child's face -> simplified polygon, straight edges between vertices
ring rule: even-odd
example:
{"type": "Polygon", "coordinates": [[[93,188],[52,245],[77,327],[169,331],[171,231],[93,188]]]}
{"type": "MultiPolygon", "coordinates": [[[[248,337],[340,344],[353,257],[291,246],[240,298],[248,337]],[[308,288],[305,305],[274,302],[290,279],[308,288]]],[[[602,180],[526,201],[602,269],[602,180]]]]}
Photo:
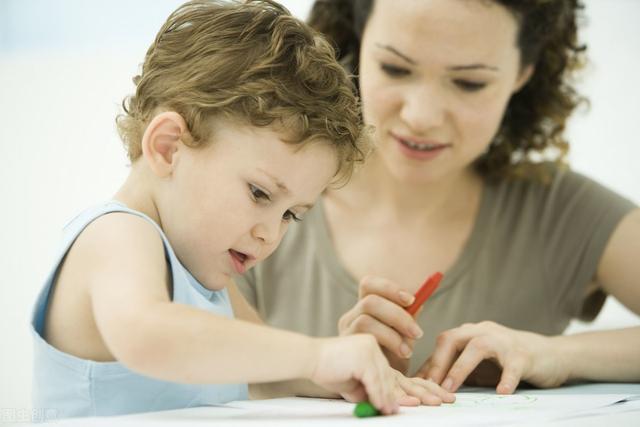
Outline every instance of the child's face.
{"type": "Polygon", "coordinates": [[[258,128],[217,121],[212,144],[204,148],[191,149],[181,144],[174,172],[164,184],[157,200],[161,223],[181,263],[208,289],[221,289],[228,284],[231,276],[241,274],[272,253],[280,242],[290,222],[303,216],[330,182],[336,170],[337,162],[335,152],[328,144],[312,143],[301,147],[283,142],[280,135],[270,128],[258,128]]]}

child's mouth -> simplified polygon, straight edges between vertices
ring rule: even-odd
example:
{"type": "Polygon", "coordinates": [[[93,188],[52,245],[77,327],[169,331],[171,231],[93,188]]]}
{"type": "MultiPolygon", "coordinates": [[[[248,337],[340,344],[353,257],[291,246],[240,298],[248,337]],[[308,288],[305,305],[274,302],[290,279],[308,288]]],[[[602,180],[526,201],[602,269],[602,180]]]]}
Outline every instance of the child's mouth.
{"type": "Polygon", "coordinates": [[[233,266],[235,270],[238,274],[243,274],[246,270],[245,262],[249,257],[249,256],[241,252],[233,250],[234,249],[229,249],[229,251],[233,266]]]}

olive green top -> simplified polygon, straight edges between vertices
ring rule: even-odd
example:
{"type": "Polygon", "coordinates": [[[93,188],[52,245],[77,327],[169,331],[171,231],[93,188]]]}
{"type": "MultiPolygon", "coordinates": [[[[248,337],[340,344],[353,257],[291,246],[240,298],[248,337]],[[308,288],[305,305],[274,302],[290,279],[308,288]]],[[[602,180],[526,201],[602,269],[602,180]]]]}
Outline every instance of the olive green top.
{"type": "MultiPolygon", "coordinates": [[[[439,332],[469,322],[491,320],[512,328],[527,330],[550,335],[562,333],[572,318],[592,320],[600,310],[606,296],[600,291],[587,296],[587,286],[595,276],[599,260],[615,227],[636,205],[599,184],[575,172],[554,172],[551,182],[546,185],[531,180],[507,180],[494,184],[485,184],[476,221],[463,250],[417,318],[425,335],[416,342],[411,363],[411,372],[420,367],[434,348],[435,338],[439,332]]],[[[357,280],[349,274],[334,252],[321,201],[305,215],[304,222],[291,225],[279,248],[266,260],[237,281],[239,288],[266,322],[274,326],[317,336],[337,335],[338,318],[357,303],[357,280]]]]}

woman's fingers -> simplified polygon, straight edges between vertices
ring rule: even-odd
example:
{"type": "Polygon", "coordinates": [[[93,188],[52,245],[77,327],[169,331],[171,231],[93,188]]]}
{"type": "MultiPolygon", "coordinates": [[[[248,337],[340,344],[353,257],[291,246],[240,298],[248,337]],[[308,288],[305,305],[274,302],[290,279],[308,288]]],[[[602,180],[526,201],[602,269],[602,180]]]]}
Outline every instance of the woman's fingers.
{"type": "Polygon", "coordinates": [[[497,342],[486,336],[472,337],[466,344],[463,350],[451,366],[441,384],[447,390],[454,392],[461,386],[469,375],[486,359],[496,359],[502,350],[497,342]]]}
{"type": "Polygon", "coordinates": [[[340,335],[348,335],[358,333],[368,333],[375,336],[380,345],[401,358],[408,358],[412,355],[413,340],[422,336],[423,332],[412,317],[400,306],[378,295],[369,294],[357,303],[355,307],[345,314],[339,321],[339,327],[340,335]]]}
{"type": "Polygon", "coordinates": [[[498,362],[491,359],[483,360],[476,368],[466,379],[464,383],[471,386],[492,387],[496,387],[499,382],[502,369],[498,362]]]}
{"type": "Polygon", "coordinates": [[[412,304],[415,297],[393,282],[384,278],[372,276],[366,276],[359,283],[359,299],[355,306],[341,317],[338,323],[339,335],[347,335],[359,333],[367,333],[373,335],[381,346],[400,359],[406,359],[410,357],[413,351],[413,342],[422,336],[423,332],[411,315],[406,312],[406,307],[412,304]]]}
{"type": "Polygon", "coordinates": [[[347,334],[366,333],[373,335],[380,345],[400,358],[404,359],[409,358],[412,354],[414,341],[407,339],[390,326],[388,326],[377,319],[366,314],[362,314],[352,323],[351,327],[346,330],[347,334]]]}
{"type": "Polygon", "coordinates": [[[472,380],[481,385],[497,384],[496,391],[501,394],[513,393],[524,376],[545,376],[527,368],[540,352],[532,342],[537,341],[544,343],[544,337],[507,328],[493,322],[482,322],[475,324],[467,324],[444,332],[438,336],[436,348],[431,356],[419,370],[418,375],[425,378],[431,378],[445,389],[454,392],[466,381],[472,380]]]}
{"type": "Polygon", "coordinates": [[[402,307],[407,307],[412,304],[414,300],[414,296],[395,283],[385,278],[373,276],[366,276],[359,282],[358,294],[359,292],[358,298],[361,299],[368,295],[378,295],[402,307]]]}
{"type": "Polygon", "coordinates": [[[470,331],[464,330],[460,327],[442,332],[436,339],[436,347],[433,353],[420,370],[418,376],[435,381],[435,383],[442,384],[447,374],[472,335],[470,331]]]}
{"type": "Polygon", "coordinates": [[[516,389],[522,378],[524,371],[526,362],[526,358],[518,353],[516,353],[507,358],[502,362],[503,368],[499,383],[496,388],[497,394],[512,394],[516,389]]]}
{"type": "Polygon", "coordinates": [[[405,309],[379,295],[370,294],[362,298],[357,305],[360,309],[362,314],[367,314],[377,319],[381,322],[396,330],[407,338],[416,339],[422,336],[423,332],[414,319],[405,309]]]}

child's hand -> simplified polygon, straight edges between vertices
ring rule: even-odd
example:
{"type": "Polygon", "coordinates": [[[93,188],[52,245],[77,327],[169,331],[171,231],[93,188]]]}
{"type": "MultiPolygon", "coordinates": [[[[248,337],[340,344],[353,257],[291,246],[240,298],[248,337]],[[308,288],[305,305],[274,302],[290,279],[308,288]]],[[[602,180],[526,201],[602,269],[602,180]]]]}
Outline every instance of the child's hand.
{"type": "Polygon", "coordinates": [[[447,391],[435,382],[417,377],[410,378],[406,377],[398,371],[394,370],[396,379],[396,384],[395,391],[396,401],[402,406],[416,406],[420,405],[437,406],[443,403],[453,403],[455,400],[455,394],[447,391]]]}
{"type": "Polygon", "coordinates": [[[397,412],[399,404],[408,405],[417,405],[421,403],[437,405],[443,401],[453,401],[452,396],[444,391],[435,383],[417,378],[411,379],[407,378],[389,366],[376,341],[371,335],[354,335],[345,337],[318,339],[318,355],[310,379],[328,390],[340,393],[346,400],[354,402],[368,400],[383,413],[388,414],[397,412]]]}

